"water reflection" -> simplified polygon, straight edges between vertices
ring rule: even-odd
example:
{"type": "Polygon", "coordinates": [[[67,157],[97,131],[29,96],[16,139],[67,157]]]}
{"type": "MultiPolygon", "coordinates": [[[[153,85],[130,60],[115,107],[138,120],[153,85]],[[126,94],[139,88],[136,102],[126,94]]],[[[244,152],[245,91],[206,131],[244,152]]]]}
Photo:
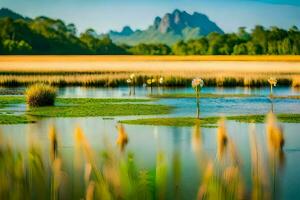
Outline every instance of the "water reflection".
{"type": "MultiPolygon", "coordinates": [[[[209,180],[216,177],[215,171],[224,177],[225,182],[243,179],[246,184],[250,180],[256,188],[252,191],[253,199],[268,199],[274,196],[284,199],[299,199],[300,164],[299,155],[300,149],[299,142],[299,124],[291,123],[283,123],[285,136],[281,135],[283,129],[278,125],[268,125],[276,129],[266,129],[264,124],[256,124],[256,130],[248,132],[248,124],[233,122],[227,122],[222,131],[226,133],[226,137],[220,136],[220,144],[216,140],[218,133],[217,129],[211,128],[200,128],[200,124],[193,128],[159,127],[126,125],[120,130],[116,129],[117,122],[122,118],[117,118],[109,120],[105,120],[100,117],[95,118],[79,118],[67,119],[57,118],[40,120],[36,124],[18,125],[8,125],[2,126],[4,136],[10,139],[12,145],[26,149],[27,145],[25,141],[40,141],[39,149],[51,147],[55,153],[55,140],[48,140],[48,127],[56,126],[56,137],[62,146],[58,147],[63,155],[73,155],[72,148],[76,151],[80,135],[80,133],[74,143],[73,136],[75,128],[79,126],[86,134],[84,141],[88,141],[92,149],[99,150],[104,148],[103,141],[126,141],[119,138],[127,138],[127,141],[116,147],[125,152],[133,152],[142,168],[153,168],[162,177],[156,180],[158,184],[164,185],[171,181],[166,177],[172,176],[171,194],[166,194],[165,190],[158,194],[162,197],[169,196],[180,199],[192,199],[197,193],[201,198],[207,191],[207,186],[199,185],[200,178],[196,175],[201,174],[202,180],[209,180]],[[218,171],[221,167],[215,164],[217,154],[222,163],[231,162],[232,166],[224,166],[223,170],[218,171]],[[243,166],[243,170],[238,170],[238,166],[243,166]],[[171,172],[167,174],[166,169],[167,167],[171,172]],[[158,156],[156,152],[164,152],[158,156]],[[267,195],[267,191],[271,191],[270,196],[267,195]],[[244,175],[251,172],[249,177],[244,175]],[[268,134],[272,132],[277,134],[268,134]]],[[[297,100],[286,100],[274,99],[270,101],[265,98],[237,99],[201,99],[201,115],[213,115],[222,113],[233,114],[244,114],[265,113],[275,105],[277,113],[284,112],[300,112],[300,106],[297,100]]],[[[184,115],[189,116],[194,113],[195,105],[194,99],[170,99],[157,102],[178,106],[173,115],[184,115]]],[[[93,191],[93,184],[88,182],[93,175],[91,162],[88,162],[80,169],[86,173],[86,187],[89,191],[93,191]]],[[[81,88],[77,88],[75,92],[78,96],[91,96],[104,95],[97,89],[86,89],[83,95],[81,88]]],[[[123,90],[119,88],[112,91],[104,91],[111,95],[128,95],[128,87],[123,90]]],[[[235,92],[240,91],[229,89],[213,89],[219,92],[235,92]]],[[[264,93],[263,89],[244,90],[244,92],[264,93]]],[[[58,170],[60,164],[54,155],[51,161],[56,163],[58,170]]],[[[168,89],[161,88],[156,91],[154,87],[152,92],[164,92],[168,89]]],[[[288,94],[296,92],[288,89],[282,92],[288,94]]],[[[85,162],[83,157],[82,160],[73,162],[81,164],[85,162]]],[[[184,88],[173,91],[178,92],[190,89],[184,88]]],[[[72,159],[68,165],[73,166],[72,159]]],[[[243,185],[237,190],[243,190],[243,185]]],[[[137,89],[137,96],[141,95],[137,89]]],[[[146,94],[150,93],[143,89],[146,94]]],[[[281,88],[277,88],[275,93],[281,88]]],[[[235,184],[234,188],[238,188],[235,184]]]]}
{"type": "MultiPolygon", "coordinates": [[[[169,197],[175,198],[192,199],[199,190],[199,196],[205,192],[205,187],[200,187],[198,174],[203,174],[203,178],[208,177],[215,177],[216,170],[223,169],[219,172],[227,178],[224,181],[245,179],[242,182],[248,179],[244,172],[254,174],[248,178],[258,184],[260,190],[256,192],[259,197],[262,193],[261,188],[265,188],[264,191],[272,191],[271,195],[277,195],[282,198],[289,197],[299,197],[296,189],[298,185],[283,184],[291,180],[292,182],[298,178],[300,173],[299,168],[300,162],[291,162],[291,160],[297,159],[298,154],[293,152],[299,148],[299,144],[296,142],[298,137],[297,132],[299,126],[296,124],[286,124],[285,137],[285,148],[277,148],[282,146],[282,142],[272,142],[268,144],[267,130],[263,124],[258,124],[257,127],[258,132],[248,134],[248,125],[234,122],[227,122],[226,127],[222,131],[227,133],[227,144],[222,154],[220,165],[216,165],[216,155],[218,154],[217,129],[211,128],[200,128],[200,126],[192,128],[159,127],[143,126],[124,126],[124,130],[130,140],[126,147],[126,152],[133,152],[135,156],[143,168],[151,168],[155,162],[156,171],[165,177],[165,167],[170,171],[167,180],[156,180],[162,184],[166,184],[165,181],[172,184],[171,190],[171,194],[162,192],[169,197]],[[165,152],[162,155],[157,157],[157,152],[165,152]],[[159,141],[159,150],[157,151],[155,147],[159,141]],[[240,166],[244,167],[241,171],[236,168],[240,166]],[[248,141],[252,141],[248,150],[248,141]],[[210,176],[212,169],[214,175],[210,176]],[[255,136],[255,139],[247,139],[255,136]],[[160,167],[156,167],[158,162],[160,167]],[[272,148],[277,150],[273,152],[272,148]],[[229,167],[227,163],[231,163],[229,167]],[[248,170],[248,166],[252,166],[248,170]]],[[[53,124],[56,128],[57,140],[62,145],[58,147],[63,155],[67,155],[71,147],[82,146],[87,141],[92,149],[103,149],[103,138],[108,136],[108,141],[117,141],[118,131],[115,127],[117,124],[118,119],[112,120],[101,120],[101,118],[91,118],[87,119],[77,118],[72,119],[53,119],[43,120],[33,125],[3,126],[3,133],[5,137],[12,138],[13,145],[27,141],[22,138],[30,133],[45,145],[39,145],[41,149],[56,146],[48,140],[48,134],[49,128],[53,124]],[[79,130],[74,144],[73,135],[75,128],[81,126],[86,135],[83,139],[79,130]],[[21,131],[27,128],[28,133],[21,131]]],[[[82,166],[82,170],[89,172],[89,164],[82,166]]],[[[271,141],[283,141],[277,135],[271,141]]],[[[113,144],[112,148],[120,148],[113,144]]],[[[84,159],[77,163],[83,163],[84,159]]]]}
{"type": "MultiPolygon", "coordinates": [[[[64,88],[60,88],[59,93],[61,96],[76,97],[128,97],[128,87],[108,88],[94,88],[72,87],[68,87],[64,88]]],[[[227,94],[246,94],[261,95],[268,96],[270,90],[268,87],[258,88],[244,88],[246,87],[224,88],[206,87],[201,89],[201,93],[227,94]]],[[[160,94],[181,93],[190,93],[190,94],[194,93],[193,88],[176,88],[156,87],[152,87],[150,86],[145,88],[143,87],[136,87],[135,92],[137,97],[146,97],[150,94],[160,94]]],[[[299,95],[300,91],[292,88],[286,87],[277,87],[272,94],[277,95],[299,95]]]]}

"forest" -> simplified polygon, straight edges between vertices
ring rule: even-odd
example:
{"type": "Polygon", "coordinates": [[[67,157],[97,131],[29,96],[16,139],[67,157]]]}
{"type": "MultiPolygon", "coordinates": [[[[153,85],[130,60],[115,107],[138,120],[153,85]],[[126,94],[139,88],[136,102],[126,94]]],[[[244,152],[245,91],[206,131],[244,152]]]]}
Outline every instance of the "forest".
{"type": "Polygon", "coordinates": [[[0,54],[5,55],[66,55],[70,54],[75,55],[300,55],[300,32],[296,25],[286,30],[276,27],[267,28],[257,25],[250,32],[244,27],[240,27],[236,33],[228,33],[222,34],[213,32],[206,36],[186,41],[179,41],[171,47],[165,44],[140,44],[133,46],[122,44],[115,44],[108,35],[103,34],[99,34],[93,29],[88,29],[82,33],[78,33],[75,24],[67,24],[60,20],[53,19],[46,17],[38,17],[32,20],[24,19],[13,19],[8,17],[0,19],[0,54]]]}

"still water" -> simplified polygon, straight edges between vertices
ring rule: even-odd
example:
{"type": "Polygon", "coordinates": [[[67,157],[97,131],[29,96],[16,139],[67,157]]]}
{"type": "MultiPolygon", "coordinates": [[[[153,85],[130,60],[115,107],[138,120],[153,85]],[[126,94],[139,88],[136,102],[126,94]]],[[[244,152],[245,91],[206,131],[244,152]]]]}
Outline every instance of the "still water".
{"type": "MultiPolygon", "coordinates": [[[[172,164],[175,159],[179,159],[181,166],[180,171],[179,186],[182,199],[195,199],[199,188],[199,171],[196,160],[196,150],[194,147],[195,139],[193,136],[193,128],[187,127],[170,127],[156,126],[124,125],[129,138],[129,142],[126,148],[127,151],[133,152],[138,161],[141,166],[150,169],[155,167],[157,152],[161,151],[165,153],[168,165],[168,172],[171,177],[172,173],[172,164]]],[[[43,119],[34,124],[16,125],[6,125],[0,126],[2,131],[6,138],[10,140],[12,144],[21,148],[25,146],[29,136],[36,138],[42,143],[44,147],[48,147],[48,132],[49,126],[54,125],[57,129],[61,144],[61,151],[68,156],[72,156],[72,149],[74,145],[73,133],[76,127],[81,127],[84,131],[88,140],[95,150],[101,150],[104,146],[105,141],[115,145],[115,141],[117,137],[116,123],[120,120],[126,118],[138,118],[136,117],[118,117],[106,119],[101,117],[85,118],[57,118],[43,119]]],[[[286,140],[284,148],[285,161],[283,169],[277,174],[278,182],[276,187],[278,191],[278,199],[299,199],[300,197],[300,124],[290,123],[282,123],[286,140]]],[[[201,99],[201,115],[205,116],[228,115],[251,114],[266,114],[270,109],[270,102],[267,97],[250,97],[248,98],[213,98],[201,99]]],[[[249,174],[250,169],[249,124],[230,121],[226,124],[230,137],[234,140],[241,158],[244,171],[249,174]]],[[[59,89],[59,96],[64,97],[121,97],[128,98],[128,88],[116,88],[112,89],[98,88],[88,88],[73,87],[59,89]]],[[[174,111],[169,115],[163,116],[194,116],[196,107],[195,99],[163,99],[153,103],[157,103],[175,106],[174,111]]],[[[215,160],[217,147],[216,137],[217,129],[213,128],[201,128],[201,144],[206,154],[215,160]]],[[[247,94],[268,95],[270,89],[266,88],[253,89],[237,88],[203,88],[202,93],[235,94],[247,94]]],[[[300,113],[300,107],[299,100],[278,99],[274,101],[274,110],[278,113],[300,113]]],[[[266,140],[265,124],[256,124],[256,136],[259,143],[263,148],[265,153],[266,140]]],[[[180,88],[178,89],[153,89],[152,93],[193,93],[192,88],[180,88]]],[[[275,94],[282,95],[300,95],[300,91],[294,90],[290,88],[276,88],[275,94]]],[[[145,98],[151,90],[137,87],[135,96],[129,96],[132,98],[145,98]]],[[[172,187],[168,195],[172,198],[172,187]]],[[[250,177],[245,177],[246,181],[250,181],[250,177]]]]}

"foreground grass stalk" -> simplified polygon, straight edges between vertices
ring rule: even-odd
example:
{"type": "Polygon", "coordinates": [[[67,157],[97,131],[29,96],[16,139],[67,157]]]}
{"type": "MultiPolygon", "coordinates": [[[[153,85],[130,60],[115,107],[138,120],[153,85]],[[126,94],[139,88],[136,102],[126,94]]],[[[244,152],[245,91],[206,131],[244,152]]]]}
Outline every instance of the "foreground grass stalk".
{"type": "MultiPolygon", "coordinates": [[[[185,193],[181,193],[181,183],[184,171],[180,169],[183,165],[179,151],[174,151],[171,167],[173,172],[169,173],[168,154],[158,151],[155,165],[150,169],[142,169],[136,163],[132,153],[128,153],[129,149],[120,153],[118,145],[114,148],[106,144],[100,153],[95,152],[81,129],[77,128],[74,134],[75,140],[74,158],[75,166],[68,168],[69,157],[64,156],[59,147],[58,134],[52,126],[49,130],[49,140],[50,145],[45,147],[46,151],[35,141],[31,138],[28,149],[28,156],[24,156],[22,149],[14,148],[4,139],[0,138],[0,199],[54,199],[64,199],[68,197],[75,199],[119,199],[125,200],[138,199],[166,199],[184,197],[185,193]],[[174,182],[169,185],[170,180],[174,182]]],[[[268,118],[266,128],[266,137],[268,150],[265,155],[256,138],[255,131],[251,131],[249,138],[250,142],[251,166],[250,177],[252,181],[249,183],[245,181],[244,176],[247,172],[242,164],[234,139],[229,136],[224,120],[220,121],[216,141],[216,159],[208,152],[204,151],[200,125],[196,126],[192,141],[196,158],[200,165],[199,170],[200,178],[198,193],[193,195],[198,199],[205,199],[209,200],[220,199],[261,199],[280,198],[280,186],[278,177],[284,165],[284,136],[281,127],[277,124],[275,116],[272,112],[268,118]],[[268,166],[264,166],[264,154],[269,162],[268,166]],[[265,168],[269,167],[269,171],[265,172],[265,168]]],[[[119,136],[128,138],[124,126],[119,131],[119,136]]],[[[195,180],[199,174],[195,172],[195,180]]],[[[182,188],[190,187],[183,184],[182,188]]],[[[186,194],[190,197],[194,194],[186,194]]],[[[122,141],[118,137],[117,141],[122,141]]]]}

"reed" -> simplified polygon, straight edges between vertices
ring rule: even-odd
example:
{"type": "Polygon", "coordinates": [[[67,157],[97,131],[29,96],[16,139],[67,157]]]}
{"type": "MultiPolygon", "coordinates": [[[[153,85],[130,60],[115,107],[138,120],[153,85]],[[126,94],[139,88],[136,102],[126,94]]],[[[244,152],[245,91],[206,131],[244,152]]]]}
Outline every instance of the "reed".
{"type": "MultiPolygon", "coordinates": [[[[132,74],[132,71],[110,72],[100,73],[91,71],[82,73],[74,72],[64,72],[58,73],[54,72],[40,73],[29,73],[25,72],[11,73],[0,73],[0,86],[7,87],[14,87],[27,86],[38,83],[41,83],[59,87],[72,86],[95,87],[128,87],[128,86],[134,90],[137,87],[146,86],[151,87],[190,87],[194,76],[197,75],[201,76],[207,87],[269,87],[268,79],[269,75],[264,73],[258,74],[223,73],[193,72],[136,72],[133,79],[129,78],[132,74]]],[[[279,74],[274,74],[278,79],[278,86],[284,86],[299,87],[299,75],[279,74]]]]}
{"type": "MultiPolygon", "coordinates": [[[[31,139],[25,150],[14,147],[0,134],[0,199],[64,199],[69,198],[78,199],[175,199],[187,194],[180,194],[182,186],[180,176],[182,163],[180,154],[177,150],[173,157],[173,183],[169,181],[169,173],[168,157],[162,151],[158,151],[154,169],[142,169],[137,165],[133,154],[127,151],[125,145],[121,152],[105,142],[103,150],[99,153],[92,148],[82,129],[78,128],[74,132],[75,145],[74,158],[61,152],[59,136],[54,127],[49,127],[49,145],[45,152],[39,142],[31,139]],[[67,163],[73,158],[75,162],[74,167],[69,168],[67,163]],[[170,188],[174,190],[173,194],[169,193],[170,188]]],[[[272,160],[273,156],[282,157],[284,140],[283,132],[276,122],[274,114],[269,114],[267,122],[267,139],[273,154],[263,155],[261,144],[257,142],[253,128],[250,134],[251,171],[249,175],[253,178],[251,182],[245,181],[244,165],[241,164],[241,159],[234,140],[229,137],[224,120],[220,120],[216,142],[217,154],[220,159],[214,159],[203,150],[200,125],[196,126],[192,139],[197,160],[201,163],[199,167],[199,190],[194,196],[198,199],[268,199],[278,195],[279,187],[276,177],[278,173],[269,172],[263,162],[265,156],[272,160]],[[271,180],[275,180],[272,186],[273,190],[269,188],[271,180]]],[[[117,140],[117,144],[129,139],[123,126],[119,126],[119,136],[117,140]]],[[[275,158],[276,164],[279,158],[275,158]]]]}

